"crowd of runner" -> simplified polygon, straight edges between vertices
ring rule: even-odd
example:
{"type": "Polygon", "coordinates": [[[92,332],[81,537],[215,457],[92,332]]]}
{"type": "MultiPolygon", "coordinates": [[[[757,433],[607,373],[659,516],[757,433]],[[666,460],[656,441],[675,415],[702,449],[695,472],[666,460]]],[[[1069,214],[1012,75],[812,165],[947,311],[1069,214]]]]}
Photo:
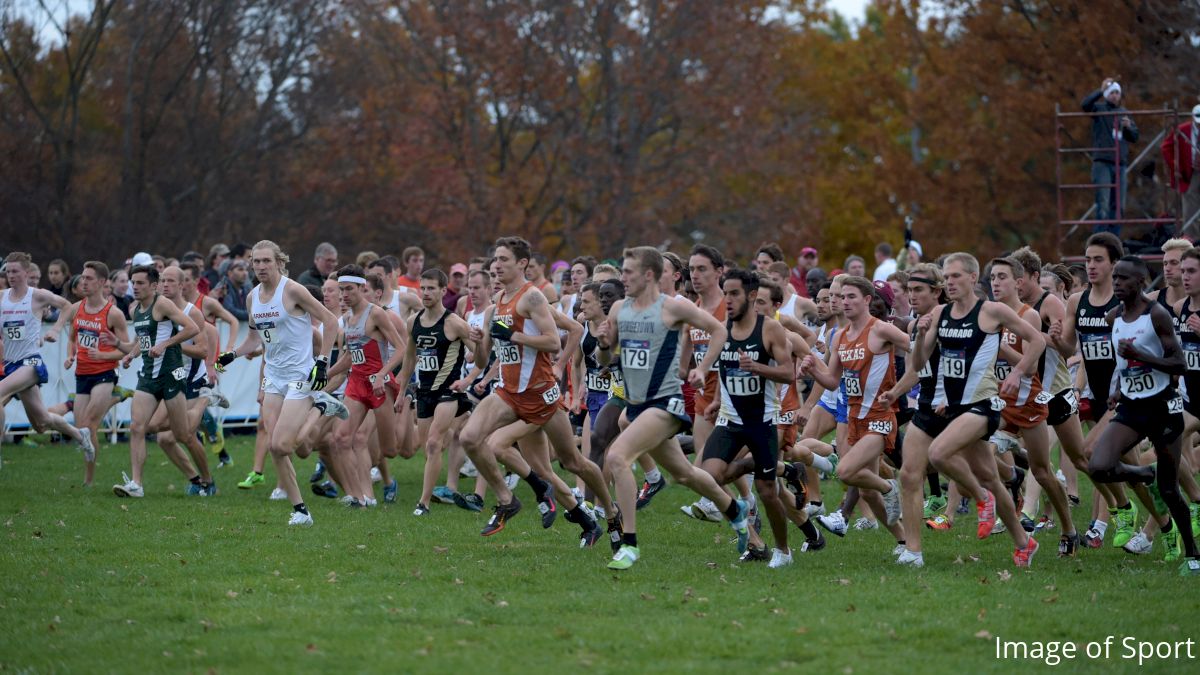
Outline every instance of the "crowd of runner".
{"type": "Polygon", "coordinates": [[[112,491],[120,498],[144,497],[143,468],[151,435],[198,496],[217,494],[207,455],[215,451],[217,466],[232,464],[212,411],[230,403],[220,391],[220,375],[238,359],[263,357],[253,468],[238,489],[263,485],[266,457],[273,461],[276,484],[270,498],[291,502],[290,526],[314,524],[291,458],[319,455],[309,492],[361,509],[401,499],[388,460],[424,457],[421,492],[410,496],[414,516],[427,517],[436,503],[481,513],[489,491],[495,504],[480,534],[493,537],[526,507],[513,491],[521,480],[531,489],[543,528],[562,518],[579,527],[581,548],[608,539],[613,569],[628,569],[642,556],[638,516],[670,518],[650,506],[669,480],[696,493],[684,516],[730,524],[740,559],[779,568],[826,548],[826,536],[884,527],[893,536],[896,564],[921,568],[923,531],[948,531],[974,503],[977,538],[1008,534],[1014,565],[1026,568],[1054,529],[1060,558],[1109,544],[1143,556],[1161,539],[1162,555],[1185,575],[1200,575],[1200,496],[1194,440],[1200,424],[1200,362],[1200,249],[1180,238],[1163,245],[1163,288],[1151,291],[1152,272],[1111,233],[1089,238],[1082,273],[1023,248],[987,262],[961,251],[866,278],[861,258],[832,275],[794,273],[775,244],[764,244],[746,268],[701,243],[684,256],[646,246],[626,249],[613,265],[582,255],[547,274],[546,261],[519,237],[502,237],[466,265],[424,270],[421,250],[410,247],[400,259],[367,255],[337,269],[336,251],[318,248],[313,270],[289,279],[289,257],[273,241],[259,241],[212,280],[202,260],[136,256],[126,271],[89,260],[78,275],[62,281],[77,301],[30,283],[37,268],[26,253],[7,254],[1,303],[4,366],[0,404],[18,398],[34,430],[56,432],[82,449],[87,486],[93,482],[100,426],[111,406],[131,398],[130,465],[112,491]],[[48,407],[39,389],[49,378],[40,347],[64,339],[75,392],[48,407]],[[1082,478],[1095,486],[1086,528],[1073,517],[1082,478]],[[835,478],[846,487],[840,504],[823,502],[821,479],[835,478]],[[137,368],[136,389],[118,387],[118,368],[137,368]],[[224,346],[216,322],[230,324],[224,346]],[[241,317],[250,329],[238,340],[241,317]]]}

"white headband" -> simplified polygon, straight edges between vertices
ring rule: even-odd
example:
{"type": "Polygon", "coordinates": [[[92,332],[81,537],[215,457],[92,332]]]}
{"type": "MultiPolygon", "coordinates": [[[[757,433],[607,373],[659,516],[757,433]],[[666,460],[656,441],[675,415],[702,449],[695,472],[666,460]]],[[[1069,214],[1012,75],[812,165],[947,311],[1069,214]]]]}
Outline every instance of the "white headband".
{"type": "Polygon", "coordinates": [[[360,284],[365,285],[367,282],[365,278],[359,276],[349,275],[343,275],[338,277],[338,283],[349,283],[360,284]]]}

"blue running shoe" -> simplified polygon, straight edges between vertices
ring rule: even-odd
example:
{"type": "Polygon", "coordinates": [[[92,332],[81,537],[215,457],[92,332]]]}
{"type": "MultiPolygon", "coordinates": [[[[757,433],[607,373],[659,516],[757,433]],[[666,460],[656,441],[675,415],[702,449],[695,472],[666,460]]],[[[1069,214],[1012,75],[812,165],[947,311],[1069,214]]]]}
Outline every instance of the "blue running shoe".
{"type": "Polygon", "coordinates": [[[738,517],[731,522],[731,526],[737,534],[737,544],[739,554],[745,553],[748,547],[749,537],[748,521],[749,511],[749,505],[745,500],[735,500],[738,507],[738,517]]]}
{"type": "Polygon", "coordinates": [[[316,466],[314,473],[310,477],[310,483],[319,483],[325,478],[326,468],[322,461],[318,460],[316,466]]]}
{"type": "Polygon", "coordinates": [[[395,503],[397,495],[398,487],[397,480],[393,479],[390,484],[385,487],[383,491],[383,501],[386,503],[395,503]]]}

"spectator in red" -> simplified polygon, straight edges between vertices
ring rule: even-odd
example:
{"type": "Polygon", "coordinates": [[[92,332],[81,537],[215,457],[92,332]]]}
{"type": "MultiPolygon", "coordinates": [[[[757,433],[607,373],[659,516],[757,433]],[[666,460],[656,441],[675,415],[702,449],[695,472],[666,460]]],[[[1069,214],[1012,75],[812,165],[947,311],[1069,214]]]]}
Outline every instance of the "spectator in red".
{"type": "Polygon", "coordinates": [[[460,263],[456,263],[451,266],[447,286],[445,290],[442,302],[445,308],[449,311],[453,312],[457,305],[458,299],[463,295],[463,289],[468,271],[468,267],[460,263]]]}
{"type": "Polygon", "coordinates": [[[402,259],[404,271],[397,279],[397,286],[404,292],[419,293],[420,285],[420,276],[424,267],[425,252],[419,246],[409,246],[402,252],[402,259]]]}
{"type": "Polygon", "coordinates": [[[789,281],[794,290],[803,297],[810,297],[809,291],[806,284],[808,271],[818,267],[818,250],[812,247],[805,247],[801,250],[796,267],[792,270],[789,281]]]}
{"type": "Polygon", "coordinates": [[[1181,194],[1183,199],[1183,235],[1195,239],[1200,229],[1200,220],[1192,222],[1200,208],[1200,180],[1193,180],[1195,170],[1200,164],[1200,104],[1192,108],[1191,120],[1181,124],[1162,141],[1161,148],[1164,162],[1167,167],[1171,187],[1181,194]]]}

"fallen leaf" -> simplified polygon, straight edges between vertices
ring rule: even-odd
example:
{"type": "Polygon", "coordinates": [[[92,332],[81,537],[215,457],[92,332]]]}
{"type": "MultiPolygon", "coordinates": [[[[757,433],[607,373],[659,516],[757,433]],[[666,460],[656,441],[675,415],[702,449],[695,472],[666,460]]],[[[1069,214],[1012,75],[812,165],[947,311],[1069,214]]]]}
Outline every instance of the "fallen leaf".
{"type": "Polygon", "coordinates": [[[838,579],[838,581],[839,585],[847,586],[851,584],[851,580],[844,578],[838,579]]]}
{"type": "Polygon", "coordinates": [[[1044,587],[1045,590],[1052,592],[1056,590],[1056,586],[1052,584],[1044,587]]]}
{"type": "Polygon", "coordinates": [[[448,552],[448,547],[442,546],[438,546],[434,545],[433,548],[434,552],[440,554],[444,554],[448,552]]]}
{"type": "Polygon", "coordinates": [[[694,616],[698,618],[704,618],[707,616],[706,613],[697,611],[693,613],[694,616]]]}
{"type": "Polygon", "coordinates": [[[306,650],[310,653],[314,653],[318,651],[318,649],[315,644],[309,642],[306,646],[306,650]]]}
{"type": "Polygon", "coordinates": [[[985,620],[986,614],[986,609],[982,608],[981,608],[977,616],[977,620],[981,622],[985,620]]]}
{"type": "Polygon", "coordinates": [[[504,600],[501,600],[496,603],[497,607],[501,608],[505,608],[509,606],[508,602],[504,600]]]}
{"type": "Polygon", "coordinates": [[[128,506],[127,506],[123,504],[119,506],[121,510],[124,511],[128,512],[128,506]]]}
{"type": "Polygon", "coordinates": [[[1052,604],[1057,602],[1059,598],[1059,594],[1054,594],[1043,599],[1042,601],[1048,604],[1052,604]]]}
{"type": "Polygon", "coordinates": [[[981,558],[978,554],[969,554],[968,559],[972,562],[979,562],[981,558]]]}
{"type": "Polygon", "coordinates": [[[809,630],[807,626],[801,626],[796,628],[794,632],[799,635],[803,635],[808,634],[809,630]]]}
{"type": "Polygon", "coordinates": [[[731,623],[732,626],[741,629],[739,628],[744,628],[744,625],[740,622],[736,620],[732,620],[731,623]]]}
{"type": "Polygon", "coordinates": [[[706,562],[706,566],[710,569],[717,569],[718,565],[716,562],[712,562],[710,561],[711,562],[706,562]]]}
{"type": "Polygon", "coordinates": [[[960,556],[956,556],[955,561],[954,559],[953,564],[964,564],[964,559],[960,556]]]}
{"type": "Polygon", "coordinates": [[[238,593],[236,591],[231,590],[227,591],[226,596],[231,599],[238,597],[238,593]]]}
{"type": "Polygon", "coordinates": [[[358,545],[356,545],[356,549],[359,550],[364,550],[366,549],[366,545],[360,544],[358,545]]]}
{"type": "Polygon", "coordinates": [[[643,593],[640,594],[641,599],[648,601],[652,601],[655,600],[655,596],[651,594],[643,593]]]}
{"type": "Polygon", "coordinates": [[[854,611],[855,613],[856,609],[855,605],[851,604],[849,604],[845,611],[849,613],[854,611]]]}
{"type": "Polygon", "coordinates": [[[974,634],[974,637],[981,639],[990,639],[992,636],[990,632],[985,629],[983,629],[974,634]]]}
{"type": "Polygon", "coordinates": [[[463,580],[459,578],[455,578],[453,582],[456,585],[463,585],[464,581],[463,580]]]}
{"type": "Polygon", "coordinates": [[[1000,570],[997,574],[1000,581],[1005,582],[1011,580],[1012,574],[1007,570],[1000,570]]]}

